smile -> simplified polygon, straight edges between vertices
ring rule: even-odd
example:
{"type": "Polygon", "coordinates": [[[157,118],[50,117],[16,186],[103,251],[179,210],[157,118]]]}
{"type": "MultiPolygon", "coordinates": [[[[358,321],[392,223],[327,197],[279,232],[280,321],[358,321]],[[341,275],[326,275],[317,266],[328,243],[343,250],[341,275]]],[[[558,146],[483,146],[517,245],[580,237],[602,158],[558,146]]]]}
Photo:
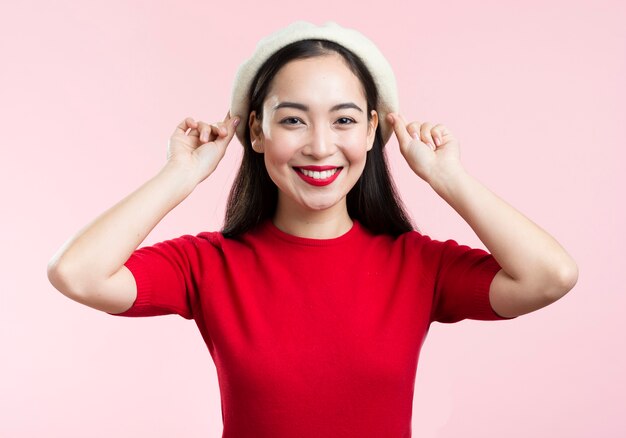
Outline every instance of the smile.
{"type": "Polygon", "coordinates": [[[309,184],[316,186],[324,186],[332,183],[338,176],[343,168],[341,167],[327,167],[324,169],[314,170],[302,168],[294,167],[294,169],[300,178],[309,184]]]}

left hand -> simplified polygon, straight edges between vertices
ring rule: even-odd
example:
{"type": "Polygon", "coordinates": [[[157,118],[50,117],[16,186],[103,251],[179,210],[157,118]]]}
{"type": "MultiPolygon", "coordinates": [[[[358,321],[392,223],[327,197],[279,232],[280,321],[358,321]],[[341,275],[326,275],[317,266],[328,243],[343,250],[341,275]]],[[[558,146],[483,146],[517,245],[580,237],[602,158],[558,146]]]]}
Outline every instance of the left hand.
{"type": "Polygon", "coordinates": [[[411,168],[418,176],[431,185],[435,180],[451,173],[462,170],[459,142],[447,127],[441,124],[434,125],[428,122],[420,123],[416,121],[407,124],[402,116],[396,113],[390,113],[386,116],[392,124],[398,141],[401,152],[411,168]]]}

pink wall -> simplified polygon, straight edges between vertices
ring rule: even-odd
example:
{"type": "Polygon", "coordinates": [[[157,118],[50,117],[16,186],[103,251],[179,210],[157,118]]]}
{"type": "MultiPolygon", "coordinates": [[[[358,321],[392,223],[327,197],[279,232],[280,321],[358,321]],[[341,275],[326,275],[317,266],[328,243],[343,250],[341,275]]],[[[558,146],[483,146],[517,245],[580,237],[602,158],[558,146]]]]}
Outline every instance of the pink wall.
{"type": "MultiPolygon", "coordinates": [[[[624,342],[626,293],[621,275],[626,269],[624,223],[626,78],[626,8],[621,1],[432,2],[396,4],[384,2],[326,1],[284,3],[235,2],[43,1],[12,2],[0,9],[0,102],[3,143],[0,174],[2,181],[2,292],[0,296],[0,437],[220,437],[222,428],[219,395],[214,364],[193,322],[174,316],[134,319],[113,317],[67,299],[48,283],[45,265],[60,245],[87,223],[150,178],[165,162],[167,141],[176,124],[187,115],[207,121],[221,120],[227,110],[233,74],[261,37],[299,18],[320,24],[329,19],[360,30],[376,42],[395,68],[405,118],[446,124],[460,138],[463,163],[474,176],[557,238],[579,263],[579,284],[565,298],[539,311],[505,322],[464,321],[449,325],[434,323],[422,351],[415,390],[413,428],[415,437],[555,437],[626,436],[623,395],[626,391],[624,342]]],[[[155,228],[143,244],[220,227],[227,193],[242,149],[235,139],[217,171],[155,228]]],[[[481,248],[482,244],[458,215],[406,166],[392,138],[387,148],[399,188],[422,231],[437,239],[450,238],[481,248]]]]}

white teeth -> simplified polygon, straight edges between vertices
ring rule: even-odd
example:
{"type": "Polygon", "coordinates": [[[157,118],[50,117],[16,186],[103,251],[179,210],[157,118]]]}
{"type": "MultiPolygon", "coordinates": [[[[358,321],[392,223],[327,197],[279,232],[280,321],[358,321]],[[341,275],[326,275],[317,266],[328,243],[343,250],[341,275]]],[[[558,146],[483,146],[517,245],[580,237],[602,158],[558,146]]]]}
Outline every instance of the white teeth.
{"type": "Polygon", "coordinates": [[[311,177],[315,179],[326,179],[330,177],[336,173],[339,169],[340,168],[334,168],[334,169],[322,171],[312,171],[304,169],[300,169],[301,172],[305,175],[311,177]]]}

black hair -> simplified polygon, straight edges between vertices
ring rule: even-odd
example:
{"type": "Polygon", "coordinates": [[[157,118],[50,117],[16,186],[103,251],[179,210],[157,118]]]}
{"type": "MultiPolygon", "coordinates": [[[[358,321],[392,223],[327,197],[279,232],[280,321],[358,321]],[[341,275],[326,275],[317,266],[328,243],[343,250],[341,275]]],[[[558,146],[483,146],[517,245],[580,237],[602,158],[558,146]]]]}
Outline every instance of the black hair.
{"type": "MultiPolygon", "coordinates": [[[[389,234],[395,236],[415,229],[401,200],[389,171],[379,123],[375,133],[374,145],[367,153],[364,169],[359,179],[346,196],[346,202],[349,216],[358,221],[374,234],[389,234]]],[[[253,151],[250,138],[250,128],[247,120],[242,119],[241,123],[245,123],[244,152],[240,168],[231,189],[227,203],[224,226],[221,232],[226,238],[235,238],[275,215],[278,198],[278,189],[270,177],[265,166],[263,154],[253,151]]],[[[336,52],[342,56],[353,73],[360,79],[366,95],[368,120],[371,120],[371,111],[378,107],[378,91],[371,73],[360,58],[343,46],[331,41],[318,39],[296,41],[282,48],[269,57],[256,73],[248,93],[249,101],[249,114],[254,111],[260,120],[263,116],[263,104],[275,75],[284,65],[293,60],[321,56],[336,52]]]]}

